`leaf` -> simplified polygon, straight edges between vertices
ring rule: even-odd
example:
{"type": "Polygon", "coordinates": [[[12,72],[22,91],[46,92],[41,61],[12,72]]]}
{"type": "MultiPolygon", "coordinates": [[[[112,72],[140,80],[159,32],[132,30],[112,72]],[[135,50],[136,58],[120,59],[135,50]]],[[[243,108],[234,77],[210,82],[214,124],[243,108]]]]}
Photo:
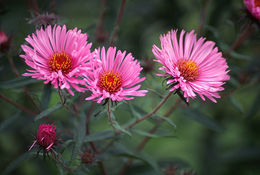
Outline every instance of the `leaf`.
{"type": "Polygon", "coordinates": [[[87,136],[86,137],[84,141],[85,142],[91,142],[103,140],[113,138],[115,137],[114,132],[111,130],[105,130],[91,134],[87,136]]]}
{"type": "Polygon", "coordinates": [[[86,123],[85,113],[83,112],[81,112],[79,116],[80,120],[77,122],[75,126],[76,130],[75,136],[74,138],[75,142],[72,152],[70,163],[72,163],[72,162],[76,157],[79,152],[80,152],[82,144],[83,144],[84,139],[86,131],[86,127],[85,123],[86,123]]]}
{"type": "Polygon", "coordinates": [[[15,169],[22,163],[27,160],[31,158],[34,154],[33,152],[27,152],[25,153],[20,156],[9,165],[8,166],[4,171],[2,174],[3,175],[7,175],[9,174],[15,169]]]}
{"type": "Polygon", "coordinates": [[[244,110],[241,104],[232,96],[230,96],[230,101],[233,106],[241,113],[244,113],[244,110]]]}
{"type": "Polygon", "coordinates": [[[131,136],[131,133],[122,127],[120,125],[116,120],[116,118],[113,112],[111,110],[111,117],[113,121],[112,123],[111,123],[114,128],[130,136],[131,136]]]}
{"type": "Polygon", "coordinates": [[[176,126],[173,121],[166,117],[158,115],[155,116],[165,121],[173,127],[174,127],[175,130],[176,128],[176,126]]]}
{"type": "Polygon", "coordinates": [[[163,174],[158,165],[156,161],[155,161],[150,157],[149,156],[139,152],[137,153],[135,153],[131,151],[127,148],[121,144],[117,144],[119,143],[115,144],[115,148],[119,153],[115,154],[118,156],[122,156],[135,159],[140,160],[152,167],[156,173],[156,174],[160,175],[164,175],[163,174]]]}
{"type": "Polygon", "coordinates": [[[134,115],[134,118],[139,119],[143,116],[142,115],[136,111],[131,103],[129,103],[131,102],[127,103],[132,114],[133,117],[134,115]]]}
{"type": "Polygon", "coordinates": [[[44,87],[42,95],[41,105],[41,109],[44,110],[48,108],[51,96],[52,91],[51,84],[46,84],[44,87]]]}
{"type": "Polygon", "coordinates": [[[259,92],[253,102],[250,108],[248,113],[247,114],[246,119],[250,119],[254,116],[256,115],[259,110],[260,102],[260,92],[259,92]]]}
{"type": "Polygon", "coordinates": [[[57,105],[51,108],[47,109],[43,111],[38,115],[35,117],[34,121],[36,121],[48,115],[49,115],[62,107],[62,105],[61,104],[57,104],[57,105]]]}
{"type": "Polygon", "coordinates": [[[145,136],[153,138],[169,137],[176,137],[172,135],[173,134],[167,133],[168,134],[164,133],[160,134],[155,134],[140,130],[136,129],[132,129],[132,131],[142,136],[145,136]]]}
{"type": "Polygon", "coordinates": [[[0,124],[0,131],[4,130],[5,128],[9,127],[9,124],[10,126],[13,122],[17,121],[17,119],[20,115],[21,112],[19,110],[16,114],[6,120],[1,123],[0,124]]]}
{"type": "Polygon", "coordinates": [[[195,109],[191,109],[185,108],[183,112],[187,115],[185,116],[187,116],[193,120],[198,122],[202,124],[215,131],[220,132],[223,130],[218,124],[206,115],[199,111],[200,110],[195,109]]]}
{"type": "Polygon", "coordinates": [[[40,80],[24,77],[20,77],[22,78],[18,78],[11,80],[3,82],[0,83],[0,88],[13,88],[23,86],[34,83],[38,82],[40,80]]]}

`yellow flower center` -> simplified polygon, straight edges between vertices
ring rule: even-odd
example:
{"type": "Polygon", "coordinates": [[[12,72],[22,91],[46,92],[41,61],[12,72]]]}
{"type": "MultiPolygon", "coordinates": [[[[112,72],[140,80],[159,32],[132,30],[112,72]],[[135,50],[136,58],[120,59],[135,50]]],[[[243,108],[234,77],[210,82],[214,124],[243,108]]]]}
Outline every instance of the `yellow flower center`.
{"type": "Polygon", "coordinates": [[[65,53],[55,53],[55,54],[51,56],[49,63],[49,64],[51,71],[59,72],[58,71],[60,70],[65,74],[69,73],[72,67],[72,62],[70,57],[65,53]]]}
{"type": "Polygon", "coordinates": [[[197,65],[194,61],[186,59],[181,59],[181,60],[177,62],[177,66],[179,71],[180,71],[181,76],[186,80],[188,81],[192,81],[196,80],[199,76],[199,69],[197,65]]]}
{"type": "Polygon", "coordinates": [[[119,91],[121,87],[122,83],[121,77],[116,73],[114,73],[109,71],[105,73],[100,76],[99,80],[98,85],[101,89],[106,91],[110,93],[111,94],[112,94],[119,91]]]}
{"type": "Polygon", "coordinates": [[[254,4],[255,8],[258,7],[260,7],[260,0],[254,0],[254,4]]]}

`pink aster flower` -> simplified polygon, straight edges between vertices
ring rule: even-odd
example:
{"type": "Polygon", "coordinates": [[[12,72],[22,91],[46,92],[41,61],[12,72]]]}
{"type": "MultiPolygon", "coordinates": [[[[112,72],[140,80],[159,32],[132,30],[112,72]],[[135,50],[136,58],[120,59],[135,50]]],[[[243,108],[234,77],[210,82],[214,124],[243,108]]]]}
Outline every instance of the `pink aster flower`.
{"type": "Polygon", "coordinates": [[[260,21],[260,0],[244,0],[244,3],[248,10],[252,15],[253,16],[260,21]]]}
{"type": "Polygon", "coordinates": [[[105,48],[103,47],[100,54],[100,48],[96,51],[95,60],[92,69],[92,73],[89,73],[86,77],[87,89],[91,91],[92,95],[85,100],[97,100],[97,103],[101,103],[102,99],[111,99],[112,101],[116,101],[129,100],[133,99],[133,96],[145,96],[147,90],[138,90],[142,86],[137,84],[145,80],[146,77],[140,78],[140,73],[142,69],[139,62],[133,58],[130,53],[126,55],[126,50],[122,53],[119,49],[117,52],[115,46],[114,48],[110,47],[106,52],[105,48]]]}
{"type": "Polygon", "coordinates": [[[161,35],[160,39],[161,41],[161,49],[154,45],[152,50],[157,60],[154,60],[164,65],[159,69],[165,72],[163,74],[159,74],[159,76],[163,76],[167,78],[167,84],[171,87],[170,91],[179,90],[183,91],[183,95],[188,103],[190,97],[195,99],[196,93],[205,101],[205,97],[209,98],[211,101],[216,102],[215,98],[220,98],[218,91],[221,91],[225,88],[221,87],[230,77],[226,74],[228,73],[227,69],[228,67],[225,58],[222,57],[222,53],[218,52],[218,48],[214,47],[215,43],[211,41],[205,41],[205,38],[196,39],[196,35],[193,30],[189,33],[182,31],[180,35],[179,42],[177,36],[177,30],[172,30],[165,35],[161,35]]]}
{"type": "Polygon", "coordinates": [[[43,150],[48,151],[56,144],[57,140],[56,131],[55,133],[56,128],[55,125],[51,124],[41,124],[38,129],[38,130],[37,134],[36,139],[32,145],[29,150],[31,150],[34,146],[36,143],[40,148],[41,149],[45,149],[43,150]]]}
{"type": "Polygon", "coordinates": [[[21,46],[25,54],[20,56],[25,59],[26,64],[32,68],[28,70],[28,73],[24,73],[23,76],[30,76],[37,79],[41,80],[45,80],[44,83],[46,84],[50,82],[54,85],[54,89],[55,88],[67,89],[73,96],[74,94],[71,89],[71,87],[82,93],[85,89],[79,86],[85,84],[81,77],[82,73],[84,73],[88,68],[89,61],[92,57],[92,54],[90,50],[92,44],[87,42],[87,35],[82,33],[76,28],[73,30],[67,30],[65,25],[62,27],[54,25],[53,29],[50,25],[45,29],[36,30],[36,33],[29,36],[25,39],[29,44],[29,46],[25,45],[21,46]]]}

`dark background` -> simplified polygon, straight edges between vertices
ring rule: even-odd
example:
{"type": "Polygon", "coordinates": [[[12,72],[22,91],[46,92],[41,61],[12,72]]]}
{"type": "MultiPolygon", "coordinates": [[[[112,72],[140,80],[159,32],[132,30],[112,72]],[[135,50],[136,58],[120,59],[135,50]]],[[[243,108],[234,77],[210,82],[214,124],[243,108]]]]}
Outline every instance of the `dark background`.
{"type": "MultiPolygon", "coordinates": [[[[160,132],[171,132],[171,137],[152,138],[143,150],[144,154],[148,155],[158,163],[161,170],[165,171],[170,167],[175,166],[180,174],[186,169],[205,175],[231,174],[242,175],[260,175],[260,115],[259,111],[260,105],[260,86],[259,82],[260,64],[259,56],[260,38],[258,26],[254,25],[253,30],[245,41],[233,52],[227,56],[231,79],[224,85],[225,91],[221,92],[222,98],[215,104],[209,101],[203,102],[198,98],[191,101],[190,107],[206,115],[208,119],[201,119],[188,112],[184,103],[169,117],[177,126],[176,130],[164,123],[160,132]]],[[[249,19],[245,18],[246,13],[242,0],[140,0],[129,0],[127,1],[115,44],[118,49],[132,52],[133,56],[140,61],[146,69],[143,73],[147,78],[142,87],[144,89],[150,88],[161,94],[167,94],[166,86],[162,83],[163,79],[156,76],[158,65],[150,64],[154,58],[151,50],[153,44],[159,45],[159,37],[161,33],[165,33],[172,29],[182,29],[189,31],[194,30],[198,33],[201,16],[201,11],[205,7],[205,24],[203,28],[202,36],[214,41],[222,52],[226,52],[242,32],[249,19]]],[[[40,121],[34,122],[34,117],[22,112],[0,99],[0,174],[8,168],[13,170],[9,174],[25,175],[38,174],[63,174],[54,161],[50,159],[45,160],[40,157],[27,159],[19,157],[28,150],[34,139],[40,121]],[[24,160],[14,164],[19,158],[24,160]]],[[[93,48],[105,45],[107,47],[115,25],[121,2],[120,0],[108,0],[106,7],[102,35],[95,32],[101,8],[101,0],[56,0],[53,12],[58,16],[57,24],[67,24],[70,29],[77,27],[88,33],[89,42],[93,42],[93,48]],[[104,36],[104,43],[100,42],[100,36],[104,36]]],[[[28,1],[22,0],[2,0],[0,6],[0,29],[8,34],[11,38],[11,46],[10,53],[20,73],[24,73],[28,67],[18,55],[22,53],[20,45],[25,43],[24,38],[35,31],[35,24],[28,24],[35,20],[34,10],[29,10],[28,1]]],[[[128,150],[133,150],[143,137],[133,132],[132,137],[125,136],[110,148],[108,152],[99,159],[103,160],[108,173],[112,175],[117,174],[126,158],[112,155],[109,153],[118,151],[117,144],[124,145],[128,150]]],[[[57,126],[62,138],[66,138],[66,130],[74,131],[77,126],[72,123],[75,119],[64,109],[54,112],[50,116],[57,126]]],[[[22,87],[1,88],[0,92],[18,103],[33,109],[29,99],[23,92],[22,87]]],[[[151,91],[144,98],[136,98],[130,102],[149,112],[161,100],[156,94],[151,91]]],[[[11,69],[5,54],[1,53],[0,58],[0,84],[16,78],[11,69]]],[[[111,128],[105,114],[92,119],[91,128],[93,133],[111,128]]],[[[39,103],[43,103],[43,97],[44,85],[40,80],[27,86],[35,99],[39,103]]],[[[137,160],[130,169],[128,174],[154,174],[153,170],[145,163],[137,160]]],[[[128,104],[122,104],[115,113],[119,122],[123,125],[131,116],[128,104]]],[[[41,13],[52,12],[51,1],[37,1],[41,13]]],[[[158,113],[162,115],[179,97],[174,95],[158,113]]],[[[59,100],[56,90],[52,89],[49,107],[54,106],[59,100]]],[[[137,127],[141,130],[146,131],[153,125],[148,120],[137,127]]],[[[99,174],[98,166],[94,163],[88,166],[90,174],[99,174]]],[[[71,147],[63,152],[64,159],[69,159],[71,147]]],[[[102,147],[104,142],[98,141],[97,146],[102,147]]],[[[91,102],[86,102],[86,110],[91,102]]],[[[75,164],[79,164],[79,157],[75,164]]]]}

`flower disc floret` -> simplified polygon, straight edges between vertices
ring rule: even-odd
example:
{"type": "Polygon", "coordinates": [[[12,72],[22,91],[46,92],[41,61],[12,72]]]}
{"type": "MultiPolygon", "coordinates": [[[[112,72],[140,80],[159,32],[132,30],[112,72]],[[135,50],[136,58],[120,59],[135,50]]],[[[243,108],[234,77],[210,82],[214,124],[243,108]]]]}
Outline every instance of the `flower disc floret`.
{"type": "Polygon", "coordinates": [[[108,72],[105,73],[100,75],[100,76],[99,80],[98,85],[101,89],[106,91],[110,93],[111,94],[112,94],[119,91],[121,87],[122,83],[121,77],[116,73],[113,73],[108,71],[108,72]]]}

